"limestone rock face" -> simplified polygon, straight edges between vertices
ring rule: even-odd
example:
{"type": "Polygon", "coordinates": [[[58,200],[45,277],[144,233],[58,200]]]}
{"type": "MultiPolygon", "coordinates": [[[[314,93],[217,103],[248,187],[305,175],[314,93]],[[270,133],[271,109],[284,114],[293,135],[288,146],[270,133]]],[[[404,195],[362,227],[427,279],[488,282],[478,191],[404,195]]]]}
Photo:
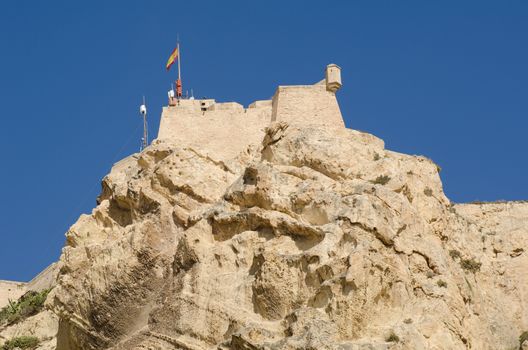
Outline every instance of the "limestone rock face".
{"type": "Polygon", "coordinates": [[[56,336],[58,329],[58,319],[56,315],[49,310],[43,310],[37,314],[18,323],[0,328],[0,344],[6,343],[5,341],[22,336],[32,336],[39,339],[39,344],[37,350],[51,350],[56,349],[56,336]]]}
{"type": "Polygon", "coordinates": [[[444,195],[437,166],[426,158],[405,155],[385,150],[383,140],[355,130],[292,126],[280,121],[268,127],[261,145],[250,146],[233,159],[218,157],[194,146],[159,142],[115,165],[103,182],[103,190],[91,215],[83,215],[67,234],[67,244],[61,255],[58,285],[49,296],[60,321],[56,349],[466,349],[507,349],[519,347],[518,336],[528,328],[527,291],[528,204],[518,203],[453,206],[444,195]]]}

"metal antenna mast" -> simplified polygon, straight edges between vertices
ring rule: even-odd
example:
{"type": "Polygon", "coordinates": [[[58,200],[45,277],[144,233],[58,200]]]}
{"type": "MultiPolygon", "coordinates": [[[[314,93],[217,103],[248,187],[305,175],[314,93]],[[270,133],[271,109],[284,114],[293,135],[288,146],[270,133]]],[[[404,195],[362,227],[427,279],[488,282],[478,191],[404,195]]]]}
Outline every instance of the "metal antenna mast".
{"type": "Polygon", "coordinates": [[[141,151],[147,147],[148,143],[148,133],[147,114],[147,110],[145,102],[145,96],[143,96],[143,102],[141,106],[140,107],[140,114],[142,115],[143,119],[143,134],[141,146],[140,151],[141,151]]]}

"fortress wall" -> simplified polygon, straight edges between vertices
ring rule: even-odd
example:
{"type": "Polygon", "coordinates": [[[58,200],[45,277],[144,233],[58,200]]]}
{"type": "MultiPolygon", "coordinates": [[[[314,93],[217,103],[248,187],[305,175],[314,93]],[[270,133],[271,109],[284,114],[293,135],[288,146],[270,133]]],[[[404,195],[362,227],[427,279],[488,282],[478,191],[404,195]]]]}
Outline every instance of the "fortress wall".
{"type": "Polygon", "coordinates": [[[168,140],[203,149],[224,159],[235,157],[239,153],[248,145],[254,143],[260,143],[264,135],[264,128],[269,125],[271,118],[271,106],[264,106],[260,108],[252,108],[244,109],[239,103],[219,103],[211,105],[205,112],[195,108],[195,102],[181,101],[182,105],[163,108],[158,137],[159,140],[168,140]]]}
{"type": "Polygon", "coordinates": [[[212,105],[211,106],[208,110],[209,111],[229,111],[237,113],[244,113],[244,108],[241,104],[234,102],[227,102],[223,103],[216,103],[212,105]]]}
{"type": "Polygon", "coordinates": [[[271,101],[270,99],[269,104],[265,105],[261,105],[261,106],[256,108],[254,107],[250,107],[245,110],[246,116],[249,118],[256,119],[254,120],[259,120],[259,123],[265,124],[266,128],[271,122],[272,108],[271,101]]]}
{"type": "Polygon", "coordinates": [[[323,124],[328,126],[345,127],[336,97],[334,92],[327,91],[326,86],[322,84],[314,84],[316,85],[298,86],[279,86],[273,98],[272,103],[273,108],[272,117],[272,121],[285,121],[291,123],[302,124],[306,125],[311,124],[323,124]]]}
{"type": "Polygon", "coordinates": [[[272,107],[272,100],[257,100],[259,101],[255,101],[248,106],[248,109],[259,108],[272,107]]]}
{"type": "Polygon", "coordinates": [[[29,282],[27,284],[27,290],[40,291],[51,288],[55,285],[59,270],[57,263],[52,263],[29,282]]]}
{"type": "Polygon", "coordinates": [[[205,150],[210,153],[215,153],[225,159],[234,157],[244,150],[249,144],[257,144],[261,142],[264,135],[264,129],[273,121],[283,121],[294,124],[311,125],[315,124],[341,128],[345,127],[335,93],[341,86],[340,68],[332,64],[327,66],[325,73],[325,79],[314,85],[290,86],[279,86],[271,100],[254,101],[246,110],[241,104],[234,102],[218,103],[213,99],[205,99],[199,100],[191,99],[171,100],[171,106],[163,108],[158,136],[158,140],[169,140],[205,150]]]}
{"type": "Polygon", "coordinates": [[[7,305],[9,300],[15,301],[28,291],[40,291],[51,288],[55,286],[57,277],[59,270],[57,263],[52,263],[29,282],[20,282],[0,280],[0,308],[1,308],[7,305]]]}
{"type": "Polygon", "coordinates": [[[7,281],[0,280],[0,309],[8,305],[9,300],[16,300],[23,295],[26,291],[26,283],[21,282],[7,281]]]}

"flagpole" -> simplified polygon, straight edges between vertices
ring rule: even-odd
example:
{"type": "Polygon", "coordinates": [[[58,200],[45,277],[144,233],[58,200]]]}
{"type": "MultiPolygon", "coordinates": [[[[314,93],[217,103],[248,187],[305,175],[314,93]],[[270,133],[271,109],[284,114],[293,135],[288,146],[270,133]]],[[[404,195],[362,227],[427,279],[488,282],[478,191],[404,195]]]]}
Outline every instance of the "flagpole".
{"type": "Polygon", "coordinates": [[[177,50],[178,54],[177,59],[178,57],[178,78],[180,81],[181,83],[181,69],[180,64],[181,54],[179,45],[179,41],[178,40],[177,46],[177,50]]]}
{"type": "Polygon", "coordinates": [[[178,34],[177,43],[177,53],[178,67],[178,71],[177,90],[177,98],[179,101],[182,97],[182,91],[181,72],[181,63],[180,58],[181,54],[180,53],[179,40],[179,36],[178,34]]]}

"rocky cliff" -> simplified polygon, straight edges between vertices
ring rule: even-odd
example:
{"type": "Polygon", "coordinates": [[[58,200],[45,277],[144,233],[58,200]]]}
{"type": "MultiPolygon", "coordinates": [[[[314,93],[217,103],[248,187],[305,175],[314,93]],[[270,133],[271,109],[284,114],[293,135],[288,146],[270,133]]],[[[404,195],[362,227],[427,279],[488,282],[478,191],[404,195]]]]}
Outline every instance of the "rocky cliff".
{"type": "Polygon", "coordinates": [[[48,305],[59,317],[57,349],[442,349],[518,349],[520,336],[528,327],[528,203],[452,204],[443,193],[438,167],[426,158],[395,153],[384,149],[383,141],[371,135],[344,128],[301,127],[278,121],[267,128],[261,144],[252,145],[231,160],[194,146],[157,141],[142,152],[118,162],[104,181],[98,204],[91,215],[83,215],[69,230],[61,258],[58,283],[48,298],[48,305]]]}
{"type": "Polygon", "coordinates": [[[48,303],[60,317],[57,349],[476,349],[513,349],[519,346],[519,335],[528,328],[528,254],[528,203],[454,205],[444,196],[437,166],[428,159],[386,151],[382,139],[353,130],[290,125],[282,122],[270,125],[261,144],[251,146],[234,159],[225,159],[196,147],[160,141],[115,165],[103,182],[103,190],[91,215],[83,215],[67,234],[67,243],[62,253],[60,278],[48,303]]]}

